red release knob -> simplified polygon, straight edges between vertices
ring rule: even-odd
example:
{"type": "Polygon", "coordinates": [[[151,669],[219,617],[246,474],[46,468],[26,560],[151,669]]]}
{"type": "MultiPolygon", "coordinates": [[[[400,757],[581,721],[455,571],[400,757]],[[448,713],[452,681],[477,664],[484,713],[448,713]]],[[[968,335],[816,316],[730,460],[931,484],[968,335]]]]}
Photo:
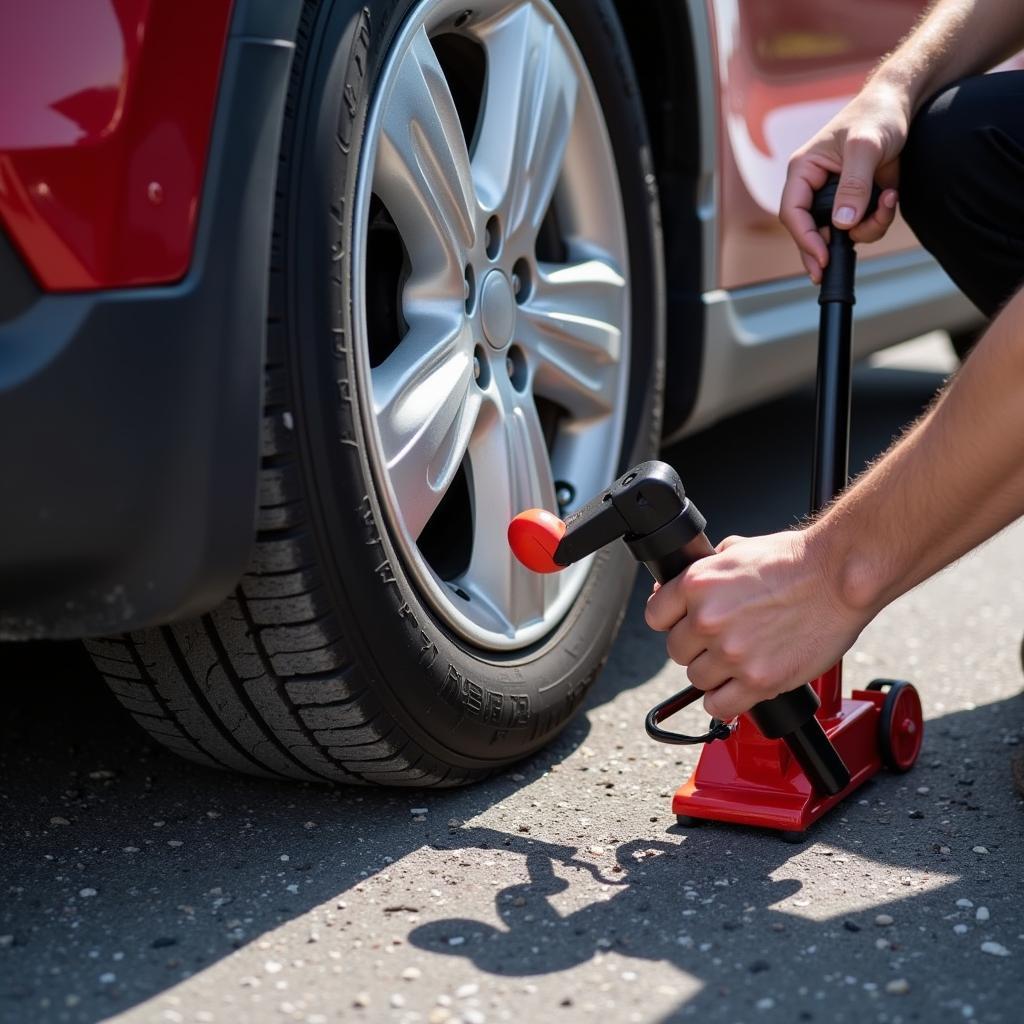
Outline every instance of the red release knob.
{"type": "Polygon", "coordinates": [[[560,571],[566,567],[554,561],[554,553],[566,530],[566,525],[560,518],[543,509],[531,509],[518,514],[511,522],[508,529],[508,542],[513,553],[524,566],[537,573],[552,573],[560,571]]]}

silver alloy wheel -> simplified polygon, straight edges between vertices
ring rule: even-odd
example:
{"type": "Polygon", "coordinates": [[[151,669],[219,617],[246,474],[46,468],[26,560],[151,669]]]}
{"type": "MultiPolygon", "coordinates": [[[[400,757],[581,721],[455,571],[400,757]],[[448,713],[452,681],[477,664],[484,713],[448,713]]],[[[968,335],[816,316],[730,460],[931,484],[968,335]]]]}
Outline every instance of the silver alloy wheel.
{"type": "Polygon", "coordinates": [[[511,517],[527,507],[542,507],[564,515],[609,482],[618,469],[628,382],[630,304],[626,232],[613,150],[589,73],[568,29],[547,0],[487,0],[466,12],[464,1],[426,0],[413,8],[388,57],[366,124],[353,241],[354,301],[359,377],[376,480],[403,560],[441,620],[474,646],[495,650],[518,649],[543,637],[565,616],[585,580],[588,562],[551,577],[535,576],[514,562],[504,536],[511,517]],[[458,105],[438,54],[439,38],[479,46],[486,70],[470,145],[466,143],[465,104],[458,105]],[[401,269],[392,296],[369,295],[381,276],[367,266],[372,210],[398,234],[401,269]],[[538,235],[555,224],[560,259],[538,259],[538,235]],[[387,327],[369,330],[389,301],[394,308],[387,327]],[[463,544],[467,554],[454,568],[448,554],[463,544]],[[443,541],[427,545],[425,537],[439,533],[443,541]]]}

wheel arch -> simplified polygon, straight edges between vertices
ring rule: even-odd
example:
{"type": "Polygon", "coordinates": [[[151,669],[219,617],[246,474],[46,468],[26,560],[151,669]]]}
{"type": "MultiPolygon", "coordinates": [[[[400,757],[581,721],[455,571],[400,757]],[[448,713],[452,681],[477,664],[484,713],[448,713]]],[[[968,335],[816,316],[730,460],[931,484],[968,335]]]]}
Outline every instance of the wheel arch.
{"type": "Polygon", "coordinates": [[[703,0],[649,0],[641,5],[627,0],[614,0],[634,65],[645,113],[659,190],[667,287],[667,367],[663,435],[672,436],[683,424],[695,405],[702,363],[704,339],[704,309],[701,293],[717,286],[717,186],[716,167],[717,107],[711,27],[703,0]]]}

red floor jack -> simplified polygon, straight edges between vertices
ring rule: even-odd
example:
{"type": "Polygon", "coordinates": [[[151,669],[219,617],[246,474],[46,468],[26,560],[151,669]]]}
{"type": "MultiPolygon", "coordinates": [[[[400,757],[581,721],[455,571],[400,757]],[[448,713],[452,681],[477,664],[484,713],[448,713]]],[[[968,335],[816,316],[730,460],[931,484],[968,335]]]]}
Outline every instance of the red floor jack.
{"type": "MultiPolygon", "coordinates": [[[[713,719],[705,735],[691,736],[666,730],[660,724],[704,695],[691,685],[650,710],[645,723],[649,736],[663,743],[705,745],[693,775],[676,792],[671,807],[682,825],[714,820],[778,829],[786,839],[800,840],[809,825],[883,767],[903,773],[915,764],[923,738],[923,716],[918,692],[909,682],[878,679],[844,699],[841,694],[842,663],[810,683],[755,706],[732,724],[713,719]]],[[[520,513],[509,527],[509,543],[522,564],[538,572],[556,572],[620,538],[660,583],[671,579],[714,550],[704,532],[706,520],[687,497],[676,471],[662,462],[648,462],[634,468],[564,522],[543,509],[520,513]]],[[[822,280],[812,498],[812,512],[824,507],[847,483],[848,473],[852,322],[856,254],[849,233],[832,228],[829,243],[830,259],[822,280]]],[[[829,225],[837,181],[834,177],[816,196],[813,211],[818,224],[829,225]]]]}

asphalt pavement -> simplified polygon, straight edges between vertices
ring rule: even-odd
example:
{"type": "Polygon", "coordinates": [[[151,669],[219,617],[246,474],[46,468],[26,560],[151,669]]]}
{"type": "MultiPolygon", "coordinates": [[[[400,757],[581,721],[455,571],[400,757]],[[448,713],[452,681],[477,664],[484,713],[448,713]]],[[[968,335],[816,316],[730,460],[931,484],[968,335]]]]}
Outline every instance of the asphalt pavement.
{"type": "MultiPolygon", "coordinates": [[[[178,760],[148,741],[104,689],[75,645],[17,646],[0,650],[4,706],[0,727],[0,1016],[3,1022],[415,1022],[765,1022],[1019,1022],[1024,1014],[1024,803],[1011,784],[1010,760],[1024,739],[1020,646],[1024,623],[1024,524],[1020,524],[887,609],[864,633],[846,662],[848,688],[878,676],[911,678],[922,691],[927,722],[924,752],[911,774],[880,776],[831,813],[797,847],[758,830],[713,825],[683,832],[670,814],[670,796],[695,764],[697,750],[653,745],[642,732],[643,713],[683,681],[641,619],[647,582],[637,583],[623,631],[582,713],[548,750],[485,784],[450,792],[331,790],[218,774],[178,760]]],[[[718,537],[785,527],[805,511],[813,400],[807,390],[693,437],[669,453],[718,537]]],[[[856,462],[871,458],[929,399],[951,365],[942,339],[932,337],[896,350],[857,372],[854,417],[856,462]]],[[[694,708],[682,725],[700,726],[704,714],[694,708]]]]}

